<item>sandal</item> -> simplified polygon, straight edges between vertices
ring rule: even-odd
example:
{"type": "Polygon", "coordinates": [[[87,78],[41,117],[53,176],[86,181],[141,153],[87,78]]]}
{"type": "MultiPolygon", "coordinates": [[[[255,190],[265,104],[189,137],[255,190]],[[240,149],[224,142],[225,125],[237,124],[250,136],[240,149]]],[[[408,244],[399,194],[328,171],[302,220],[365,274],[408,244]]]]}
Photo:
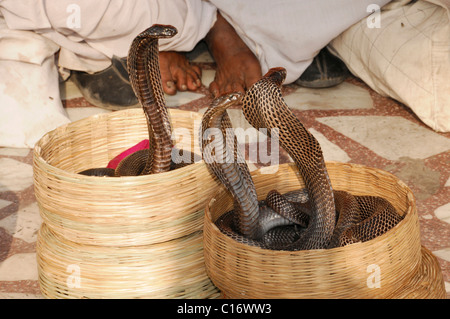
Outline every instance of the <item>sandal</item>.
{"type": "Polygon", "coordinates": [[[344,62],[343,62],[338,58],[330,53],[325,46],[313,60],[311,64],[303,73],[295,83],[303,87],[312,88],[325,88],[337,85],[343,82],[348,76],[349,72],[344,62]]]}
{"type": "Polygon", "coordinates": [[[131,86],[128,75],[126,64],[126,58],[120,58],[113,56],[111,65],[104,70],[91,74],[79,71],[72,71],[71,77],[73,81],[77,86],[86,100],[95,106],[110,110],[119,110],[129,108],[135,108],[140,107],[138,100],[131,86]]]}

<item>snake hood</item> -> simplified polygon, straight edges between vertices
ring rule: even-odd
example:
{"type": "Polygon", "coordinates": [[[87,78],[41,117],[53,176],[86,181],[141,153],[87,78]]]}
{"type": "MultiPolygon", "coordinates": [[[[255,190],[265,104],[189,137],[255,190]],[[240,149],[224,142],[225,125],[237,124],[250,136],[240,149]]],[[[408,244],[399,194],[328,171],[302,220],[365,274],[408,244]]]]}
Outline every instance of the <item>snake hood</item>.
{"type": "Polygon", "coordinates": [[[162,85],[159,61],[159,53],[158,40],[164,38],[170,38],[177,34],[177,30],[175,27],[166,25],[154,25],[139,34],[133,41],[130,48],[127,61],[130,82],[137,97],[144,111],[149,129],[149,139],[152,143],[151,148],[153,152],[152,156],[147,160],[147,164],[144,170],[145,173],[158,173],[168,171],[170,168],[172,147],[173,147],[171,123],[167,109],[162,85]]]}
{"type": "Polygon", "coordinates": [[[299,242],[299,249],[316,249],[325,248],[330,241],[335,226],[336,214],[333,192],[320,145],[315,138],[292,112],[285,102],[280,88],[286,76],[286,70],[280,67],[270,69],[261,79],[248,89],[242,101],[242,107],[245,118],[255,128],[266,128],[269,137],[278,139],[280,144],[294,160],[305,182],[306,188],[310,196],[311,206],[313,212],[308,228],[299,242]]]}

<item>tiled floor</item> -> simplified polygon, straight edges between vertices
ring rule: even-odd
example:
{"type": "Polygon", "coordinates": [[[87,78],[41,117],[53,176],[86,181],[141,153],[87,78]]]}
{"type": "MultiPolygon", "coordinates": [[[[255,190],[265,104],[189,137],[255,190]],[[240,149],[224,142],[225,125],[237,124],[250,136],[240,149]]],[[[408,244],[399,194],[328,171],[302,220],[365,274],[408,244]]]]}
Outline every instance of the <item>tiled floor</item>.
{"type": "MultiPolygon", "coordinates": [[[[420,223],[422,244],[432,251],[438,258],[446,284],[447,296],[450,297],[450,133],[436,133],[427,127],[406,107],[390,99],[378,95],[357,79],[350,78],[338,87],[318,90],[301,88],[295,85],[285,86],[284,92],[288,105],[317,138],[322,146],[326,160],[356,163],[378,168],[391,172],[404,181],[412,190],[416,197],[420,223]]],[[[0,298],[42,298],[39,288],[35,251],[36,236],[41,220],[34,195],[32,173],[32,151],[28,149],[16,149],[0,148],[0,298]]],[[[206,88],[214,76],[214,63],[205,48],[201,46],[188,56],[203,69],[203,82],[206,86],[193,93],[181,93],[167,98],[168,107],[203,112],[211,101],[206,88]]],[[[60,87],[66,109],[71,119],[75,120],[106,111],[91,105],[83,98],[73,83],[68,81],[60,87]]],[[[249,127],[239,110],[235,109],[229,111],[234,127],[249,127]]],[[[281,162],[290,160],[287,156],[282,156],[281,162]]],[[[252,170],[259,165],[250,164],[252,170]]]]}

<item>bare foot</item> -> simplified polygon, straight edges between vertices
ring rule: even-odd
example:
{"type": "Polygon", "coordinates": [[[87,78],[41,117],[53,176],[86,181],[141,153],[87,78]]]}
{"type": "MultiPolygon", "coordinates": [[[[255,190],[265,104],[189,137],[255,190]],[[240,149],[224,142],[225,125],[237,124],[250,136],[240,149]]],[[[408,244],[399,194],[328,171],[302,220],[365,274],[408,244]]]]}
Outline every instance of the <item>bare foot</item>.
{"type": "Polygon", "coordinates": [[[178,91],[185,91],[187,90],[194,91],[201,87],[201,69],[197,66],[191,65],[185,56],[181,53],[170,51],[164,52],[160,52],[160,66],[163,89],[166,94],[173,95],[178,91]]]}
{"type": "Polygon", "coordinates": [[[214,81],[210,84],[209,91],[216,97],[225,93],[238,92],[244,93],[250,86],[260,79],[262,75],[260,64],[256,57],[242,40],[231,25],[218,13],[217,20],[209,32],[205,39],[217,65],[216,73],[214,81]]]}

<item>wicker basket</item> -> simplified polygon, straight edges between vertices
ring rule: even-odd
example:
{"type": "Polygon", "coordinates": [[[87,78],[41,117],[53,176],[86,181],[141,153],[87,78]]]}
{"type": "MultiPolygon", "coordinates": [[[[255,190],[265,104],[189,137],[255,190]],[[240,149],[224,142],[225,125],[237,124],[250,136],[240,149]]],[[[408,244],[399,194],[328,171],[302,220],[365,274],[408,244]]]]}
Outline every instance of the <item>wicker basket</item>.
{"type": "Polygon", "coordinates": [[[215,298],[221,296],[217,290],[206,275],[203,257],[202,237],[198,232],[168,242],[149,245],[118,247],[109,247],[74,243],[51,231],[44,223],[39,232],[37,244],[37,254],[40,288],[43,295],[49,298],[162,298],[215,298]]]}
{"type": "Polygon", "coordinates": [[[406,283],[391,295],[390,298],[403,299],[446,299],[446,291],[442,273],[437,259],[429,250],[422,246],[422,260],[421,267],[411,280],[406,283]]]}
{"type": "MultiPolygon", "coordinates": [[[[38,255],[40,284],[44,295],[53,298],[67,297],[106,298],[112,297],[125,298],[143,297],[162,298],[182,297],[189,298],[215,297],[218,291],[212,284],[205,271],[201,245],[205,201],[218,189],[218,182],[212,178],[203,161],[166,173],[133,177],[98,177],[82,175],[75,173],[88,168],[104,167],[117,155],[144,139],[148,138],[147,124],[142,109],[131,109],[91,117],[60,127],[44,136],[37,144],[34,150],[34,171],[35,193],[44,225],[39,234],[38,255]],[[68,265],[78,265],[81,269],[82,288],[69,289],[66,280],[70,274],[67,270],[68,265]]],[[[201,122],[201,115],[189,111],[169,110],[174,130],[178,137],[177,147],[198,153],[198,129],[201,122]]]]}
{"type": "MultiPolygon", "coordinates": [[[[370,241],[332,249],[300,251],[295,252],[267,250],[239,243],[221,233],[213,223],[219,216],[233,208],[231,197],[224,188],[214,195],[207,206],[204,230],[204,250],[207,273],[226,298],[392,298],[412,296],[410,289],[402,290],[415,282],[426,282],[436,288],[427,297],[435,298],[445,296],[444,284],[437,263],[430,262],[424,267],[417,212],[413,195],[405,184],[389,173],[359,165],[329,162],[327,166],[331,181],[334,189],[346,190],[356,195],[379,195],[390,201],[396,209],[404,215],[404,219],[390,231],[370,241]],[[436,275],[421,281],[424,277],[423,268],[432,268],[436,275]]],[[[268,192],[273,189],[283,192],[305,187],[294,164],[282,164],[274,174],[262,174],[260,170],[252,173],[259,198],[263,199],[268,192]]]]}
{"type": "MultiPolygon", "coordinates": [[[[111,159],[123,151],[148,137],[145,118],[141,109],[131,109],[91,117],[60,127],[44,136],[38,143],[34,150],[34,174],[35,192],[43,220],[50,229],[66,238],[79,243],[102,245],[129,246],[158,243],[181,237],[202,229],[205,201],[215,190],[218,184],[211,176],[203,161],[167,173],[134,177],[96,177],[80,175],[75,172],[94,167],[105,167],[111,159]]],[[[173,127],[185,129],[193,135],[188,139],[185,135],[176,146],[196,151],[198,143],[198,126],[201,122],[201,115],[189,111],[170,110],[173,127]]]]}

